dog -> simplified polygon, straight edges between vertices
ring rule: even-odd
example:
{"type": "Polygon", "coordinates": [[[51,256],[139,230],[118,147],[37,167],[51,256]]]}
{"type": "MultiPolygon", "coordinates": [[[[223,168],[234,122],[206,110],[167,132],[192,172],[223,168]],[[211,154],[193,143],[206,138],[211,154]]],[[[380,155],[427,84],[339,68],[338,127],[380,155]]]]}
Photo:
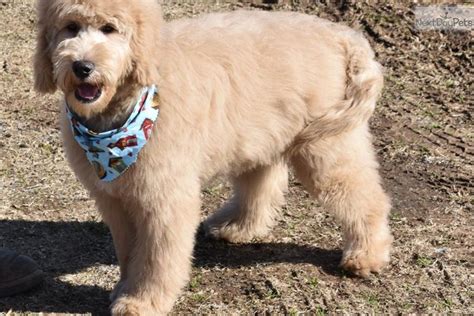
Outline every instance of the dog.
{"type": "Polygon", "coordinates": [[[298,13],[242,11],[206,15],[164,23],[160,6],[156,0],[38,0],[38,34],[34,65],[34,85],[38,92],[52,93],[59,88],[65,97],[61,104],[60,125],[66,156],[77,177],[89,191],[111,232],[122,275],[111,295],[113,315],[154,315],[168,313],[189,277],[196,231],[200,223],[200,191],[206,181],[218,174],[228,175],[234,183],[234,194],[231,200],[202,224],[209,236],[233,242],[247,242],[266,235],[274,224],[287,187],[289,165],[306,189],[336,216],[342,225],[344,245],[341,267],[361,277],[378,272],[388,263],[392,239],[388,223],[390,200],[382,187],[368,124],[383,85],[382,71],[367,40],[357,31],[316,17],[298,13]]]}

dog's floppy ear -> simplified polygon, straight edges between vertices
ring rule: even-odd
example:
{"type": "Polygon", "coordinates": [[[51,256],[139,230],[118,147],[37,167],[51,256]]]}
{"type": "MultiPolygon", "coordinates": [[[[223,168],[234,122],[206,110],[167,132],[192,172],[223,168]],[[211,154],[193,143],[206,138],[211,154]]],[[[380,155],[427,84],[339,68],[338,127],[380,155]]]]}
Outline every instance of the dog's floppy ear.
{"type": "Polygon", "coordinates": [[[51,60],[48,36],[48,25],[46,22],[46,8],[45,1],[38,1],[37,7],[38,17],[37,44],[33,62],[34,70],[34,87],[38,92],[47,93],[53,93],[57,89],[53,78],[53,66],[51,60]]]}
{"type": "Polygon", "coordinates": [[[136,82],[144,86],[156,84],[159,77],[158,72],[158,64],[159,60],[158,55],[161,26],[163,22],[162,12],[157,0],[144,0],[135,15],[136,28],[132,35],[131,44],[133,63],[134,67],[133,76],[136,82]]]}

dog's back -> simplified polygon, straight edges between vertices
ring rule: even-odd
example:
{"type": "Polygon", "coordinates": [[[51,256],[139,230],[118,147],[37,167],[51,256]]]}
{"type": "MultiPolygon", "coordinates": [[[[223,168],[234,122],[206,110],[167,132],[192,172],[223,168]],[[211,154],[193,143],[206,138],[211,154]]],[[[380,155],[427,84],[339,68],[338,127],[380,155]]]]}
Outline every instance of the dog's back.
{"type": "Polygon", "coordinates": [[[162,74],[166,80],[167,76],[174,77],[179,64],[186,64],[186,75],[192,73],[192,77],[184,78],[183,86],[199,86],[208,94],[201,94],[199,99],[185,97],[186,91],[182,92],[189,105],[211,115],[212,121],[221,123],[213,124],[207,132],[207,144],[210,155],[224,155],[211,158],[215,169],[231,169],[238,173],[255,165],[269,163],[293,145],[304,143],[325,135],[336,134],[367,121],[373,110],[376,98],[381,88],[382,78],[378,65],[373,59],[373,53],[365,39],[356,31],[315,17],[297,13],[272,13],[257,11],[237,11],[237,12],[207,15],[191,20],[180,20],[169,23],[163,31],[164,42],[172,43],[169,55],[163,57],[162,74]],[[231,165],[215,166],[216,161],[231,163],[231,165]]]}

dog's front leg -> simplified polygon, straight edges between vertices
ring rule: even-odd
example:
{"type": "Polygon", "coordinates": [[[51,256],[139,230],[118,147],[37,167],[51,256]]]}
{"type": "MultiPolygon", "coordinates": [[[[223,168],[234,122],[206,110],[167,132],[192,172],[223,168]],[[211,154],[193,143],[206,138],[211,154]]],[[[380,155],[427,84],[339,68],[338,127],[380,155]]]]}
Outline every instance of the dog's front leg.
{"type": "Polygon", "coordinates": [[[136,229],[135,244],[128,262],[127,279],[119,296],[112,305],[112,315],[152,315],[165,314],[171,310],[174,302],[181,290],[188,280],[191,268],[191,263],[195,234],[200,218],[199,213],[200,209],[199,186],[197,179],[179,179],[175,176],[169,181],[158,181],[166,185],[142,186],[134,208],[132,212],[136,229]]]}
{"type": "Polygon", "coordinates": [[[110,295],[111,301],[114,301],[120,293],[127,278],[128,263],[135,236],[135,228],[131,217],[128,213],[121,200],[112,197],[102,193],[95,196],[96,205],[102,215],[104,221],[109,228],[112,235],[116,254],[120,268],[120,279],[119,281],[110,295]]]}

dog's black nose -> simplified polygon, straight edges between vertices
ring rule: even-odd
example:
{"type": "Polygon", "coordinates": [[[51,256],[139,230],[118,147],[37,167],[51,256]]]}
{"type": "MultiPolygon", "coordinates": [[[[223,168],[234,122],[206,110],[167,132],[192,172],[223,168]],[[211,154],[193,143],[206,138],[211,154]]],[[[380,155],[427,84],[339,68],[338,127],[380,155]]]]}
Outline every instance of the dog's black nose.
{"type": "Polygon", "coordinates": [[[83,79],[87,78],[93,71],[95,67],[95,66],[92,62],[86,61],[74,61],[72,65],[73,71],[78,78],[83,79]]]}

